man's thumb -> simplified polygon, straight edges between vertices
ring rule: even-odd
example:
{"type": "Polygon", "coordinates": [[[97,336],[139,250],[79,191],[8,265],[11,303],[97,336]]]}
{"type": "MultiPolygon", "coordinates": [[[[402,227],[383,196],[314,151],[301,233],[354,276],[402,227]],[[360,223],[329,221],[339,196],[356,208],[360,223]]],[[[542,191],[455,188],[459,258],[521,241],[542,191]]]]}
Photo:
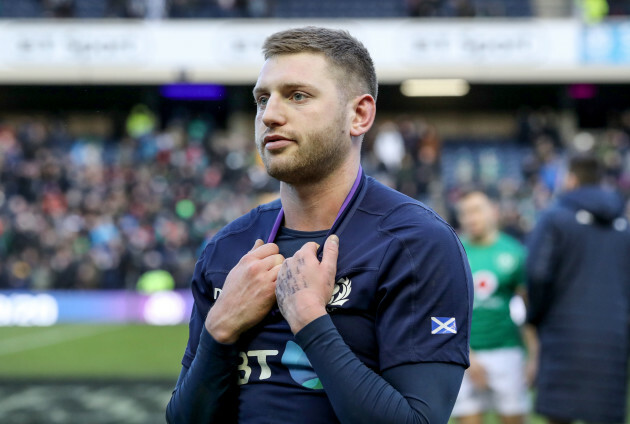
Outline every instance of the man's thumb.
{"type": "Polygon", "coordinates": [[[323,251],[322,262],[321,262],[333,275],[333,277],[336,272],[339,247],[339,237],[333,234],[328,237],[324,245],[323,251]]]}

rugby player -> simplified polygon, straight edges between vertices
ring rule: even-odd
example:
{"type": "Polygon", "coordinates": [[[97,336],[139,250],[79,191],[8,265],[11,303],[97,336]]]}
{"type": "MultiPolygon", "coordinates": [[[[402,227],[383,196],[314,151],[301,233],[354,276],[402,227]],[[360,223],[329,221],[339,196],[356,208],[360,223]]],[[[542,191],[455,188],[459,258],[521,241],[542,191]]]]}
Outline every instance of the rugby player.
{"type": "Polygon", "coordinates": [[[253,92],[257,108],[255,123],[256,145],[268,173],[281,181],[280,199],[258,207],[225,227],[210,241],[197,262],[191,284],[195,301],[181,374],[166,411],[170,423],[447,423],[468,362],[469,334],[473,294],[472,278],[464,251],[453,229],[428,207],[381,184],[363,173],[360,163],[361,141],[374,122],[378,84],[372,60],[364,45],[345,31],[311,27],[282,31],[269,36],[263,46],[265,61],[253,92]]]}

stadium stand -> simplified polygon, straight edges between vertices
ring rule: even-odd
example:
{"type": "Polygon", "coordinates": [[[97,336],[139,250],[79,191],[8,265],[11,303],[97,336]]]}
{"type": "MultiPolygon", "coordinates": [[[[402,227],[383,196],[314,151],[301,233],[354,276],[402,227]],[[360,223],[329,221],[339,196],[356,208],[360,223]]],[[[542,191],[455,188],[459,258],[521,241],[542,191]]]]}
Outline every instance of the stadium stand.
{"type": "MultiPolygon", "coordinates": [[[[152,116],[150,110],[129,115],[126,132],[110,133],[68,129],[64,121],[73,119],[44,110],[37,116],[2,116],[0,132],[0,252],[7,260],[0,262],[0,288],[39,289],[81,288],[135,288],[136,281],[147,269],[164,268],[174,276],[176,287],[187,287],[191,267],[204,240],[228,222],[243,213],[276,188],[265,176],[252,147],[226,149],[224,140],[242,136],[215,128],[212,119],[189,116],[165,122],[166,116],[152,116]]],[[[544,207],[554,190],[565,146],[571,145],[571,140],[561,140],[557,126],[544,112],[538,111],[515,117],[516,132],[510,137],[467,138],[462,134],[441,140],[435,129],[418,118],[410,121],[399,117],[372,130],[367,140],[366,170],[411,196],[427,202],[448,216],[460,185],[502,183],[498,188],[515,222],[514,234],[527,233],[538,209],[544,207]],[[523,199],[534,199],[533,210],[523,199]]],[[[0,0],[0,19],[65,18],[76,20],[106,18],[185,18],[189,19],[239,17],[307,18],[446,17],[532,17],[538,14],[543,3],[550,8],[572,10],[573,1],[497,0],[305,0],[299,1],[285,0],[0,0]]],[[[597,145],[609,169],[610,181],[630,195],[630,159],[629,154],[630,114],[624,114],[599,136],[597,145]]],[[[630,12],[626,1],[609,0],[609,15],[621,15],[630,12]]],[[[241,139],[236,146],[249,145],[241,139]]]]}
{"type": "MultiPolygon", "coordinates": [[[[229,99],[204,114],[190,104],[165,107],[157,105],[158,87],[150,95],[132,95],[148,105],[136,107],[118,91],[102,86],[82,96],[77,85],[64,96],[44,85],[15,97],[18,87],[0,86],[0,290],[4,293],[60,293],[101,296],[137,294],[144,277],[156,269],[171,276],[175,288],[189,291],[190,276],[201,248],[224,225],[260,203],[276,198],[277,183],[268,178],[252,145],[251,87],[226,86],[229,99]],[[101,103],[116,103],[116,108],[93,114],[101,103]],[[19,107],[18,97],[30,97],[29,107],[19,107]]],[[[436,111],[426,102],[395,97],[399,87],[390,84],[380,91],[378,120],[364,142],[363,166],[367,173],[436,209],[442,216],[457,226],[454,204],[468,186],[484,187],[499,200],[502,230],[524,240],[541,211],[553,200],[568,152],[592,149],[605,161],[607,181],[630,200],[630,110],[624,95],[627,84],[604,89],[596,81],[594,99],[566,96],[567,81],[559,82],[559,89],[533,84],[514,92],[519,82],[496,86],[501,97],[475,95],[475,81],[470,95],[457,102],[435,101],[436,111]],[[479,130],[473,134],[457,122],[447,129],[448,120],[479,110],[483,112],[467,120],[479,130]],[[508,119],[511,130],[492,134],[494,113],[508,119]],[[571,114],[569,129],[558,115],[571,114]],[[611,92],[621,97],[613,106],[611,92]],[[518,102],[529,109],[515,110],[518,102]]],[[[17,333],[31,328],[5,327],[0,351],[4,365],[0,387],[0,422],[104,423],[125,422],[151,423],[160,421],[178,372],[187,330],[162,327],[148,335],[145,326],[112,326],[105,329],[55,325],[52,332],[17,333]],[[161,354],[168,366],[148,366],[143,375],[135,369],[161,354]],[[28,370],[28,379],[7,380],[13,368],[28,370]],[[132,370],[114,371],[121,363],[132,370]],[[130,352],[139,352],[136,360],[129,359],[130,352]],[[77,344],[62,342],[75,336],[77,344]],[[68,381],[68,374],[80,381],[68,381]]],[[[29,0],[0,0],[0,21],[51,19],[70,23],[101,19],[126,20],[178,19],[189,20],[235,18],[326,19],[349,18],[372,26],[375,18],[423,19],[474,18],[485,25],[485,19],[510,23],[535,18],[573,18],[582,28],[590,29],[582,0],[29,0]]],[[[630,15],[630,1],[608,0],[605,12],[595,11],[595,21],[630,15]]],[[[610,69],[625,66],[623,50],[615,47],[610,69]]],[[[611,40],[622,32],[615,25],[624,19],[612,19],[611,40]]],[[[532,415],[532,424],[543,422],[532,415]]],[[[630,218],[630,201],[625,214],[630,218]]]]}
{"type": "Polygon", "coordinates": [[[190,271],[205,237],[249,209],[256,200],[252,180],[246,175],[255,171],[254,152],[222,152],[215,141],[201,144],[211,123],[198,120],[170,124],[162,131],[153,131],[152,125],[142,127],[132,115],[129,124],[131,135],[117,141],[86,134],[67,134],[62,123],[50,117],[24,119],[19,122],[2,124],[0,148],[0,192],[2,196],[0,203],[0,251],[5,259],[0,267],[0,288],[134,288],[139,275],[148,269],[163,268],[172,273],[180,286],[186,286],[190,271]],[[211,147],[204,152],[204,145],[211,147]]]}
{"type": "MultiPolygon", "coordinates": [[[[585,3],[580,1],[560,0],[395,0],[389,1],[367,0],[303,0],[299,1],[283,0],[123,0],[1,0],[0,5],[0,18],[18,19],[27,18],[63,18],[86,19],[120,18],[143,19],[274,18],[326,18],[330,19],[357,18],[392,18],[413,17],[436,18],[471,17],[493,18],[498,17],[516,18],[573,16],[584,13],[585,3]]],[[[627,16],[630,12],[630,6],[626,0],[608,0],[604,14],[611,16],[627,16]]]]}
{"type": "MultiPolygon", "coordinates": [[[[299,1],[283,0],[111,0],[1,0],[0,5],[0,18],[18,19],[27,18],[48,18],[105,19],[112,18],[151,19],[266,18],[325,18],[332,19],[355,18],[392,18],[413,17],[436,18],[471,17],[493,18],[565,17],[585,13],[586,3],[580,1],[560,0],[393,0],[389,1],[369,0],[303,0],[299,1]]],[[[604,12],[610,16],[626,16],[630,14],[630,6],[626,0],[608,0],[604,12]]]]}
{"type": "MultiPolygon", "coordinates": [[[[127,120],[125,134],[116,139],[95,135],[93,131],[71,134],[60,119],[51,115],[42,117],[24,116],[4,120],[0,128],[0,252],[5,259],[0,266],[0,288],[25,289],[134,289],[140,274],[151,269],[164,269],[173,274],[177,287],[186,287],[191,269],[204,240],[230,221],[273,194],[276,188],[257,161],[253,146],[234,131],[215,129],[212,121],[193,117],[173,120],[158,126],[160,119],[144,108],[133,110],[127,120]]],[[[533,111],[511,139],[440,139],[434,128],[419,119],[380,122],[366,142],[365,168],[368,172],[409,195],[420,199],[449,215],[461,189],[471,184],[497,189],[512,233],[520,237],[530,229],[538,210],[546,206],[562,171],[562,157],[567,149],[554,141],[554,122],[541,125],[543,112],[533,111]],[[394,162],[383,157],[389,155],[396,140],[401,140],[402,152],[394,162]],[[385,143],[385,148],[375,148],[376,143],[385,143]]],[[[630,111],[598,137],[597,149],[605,159],[609,181],[630,195],[630,111]]]]}
{"type": "Polygon", "coordinates": [[[154,0],[150,1],[134,0],[23,0],[18,1],[4,0],[0,3],[0,18],[75,18],[82,19],[105,18],[191,18],[195,19],[220,18],[270,17],[275,18],[372,18],[417,16],[422,17],[530,17],[535,15],[530,0],[394,0],[390,1],[368,0],[304,0],[300,1],[280,0],[229,0],[225,1],[203,0],[154,0]]]}

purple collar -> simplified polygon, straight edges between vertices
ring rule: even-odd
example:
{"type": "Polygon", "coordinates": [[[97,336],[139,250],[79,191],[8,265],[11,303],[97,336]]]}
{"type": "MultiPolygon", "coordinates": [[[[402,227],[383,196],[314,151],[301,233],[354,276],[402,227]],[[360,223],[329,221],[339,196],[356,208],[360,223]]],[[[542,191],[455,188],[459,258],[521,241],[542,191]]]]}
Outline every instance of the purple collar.
{"type": "MultiPolygon", "coordinates": [[[[345,210],[356,192],[360,183],[363,171],[360,165],[357,176],[353,185],[350,191],[346,197],[339,211],[331,228],[332,229],[339,218],[345,210]]],[[[266,243],[272,243],[275,239],[282,223],[283,222],[284,214],[283,208],[281,208],[278,214],[269,236],[266,243]]],[[[328,237],[328,233],[326,237],[328,237]]]]}

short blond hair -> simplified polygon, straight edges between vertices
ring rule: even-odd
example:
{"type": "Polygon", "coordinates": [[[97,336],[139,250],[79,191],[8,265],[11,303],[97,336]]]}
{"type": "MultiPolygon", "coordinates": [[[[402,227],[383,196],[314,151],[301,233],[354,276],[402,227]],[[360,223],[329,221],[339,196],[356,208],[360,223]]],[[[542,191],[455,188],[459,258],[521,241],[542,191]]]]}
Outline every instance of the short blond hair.
{"type": "Polygon", "coordinates": [[[337,70],[341,71],[340,86],[345,92],[350,86],[357,87],[358,92],[352,94],[356,95],[368,93],[376,100],[378,92],[378,84],[373,62],[369,52],[361,42],[350,35],[349,31],[310,26],[295,28],[274,33],[265,40],[262,48],[265,60],[275,56],[308,52],[323,54],[337,70]],[[353,81],[359,84],[349,84],[353,81]]]}

